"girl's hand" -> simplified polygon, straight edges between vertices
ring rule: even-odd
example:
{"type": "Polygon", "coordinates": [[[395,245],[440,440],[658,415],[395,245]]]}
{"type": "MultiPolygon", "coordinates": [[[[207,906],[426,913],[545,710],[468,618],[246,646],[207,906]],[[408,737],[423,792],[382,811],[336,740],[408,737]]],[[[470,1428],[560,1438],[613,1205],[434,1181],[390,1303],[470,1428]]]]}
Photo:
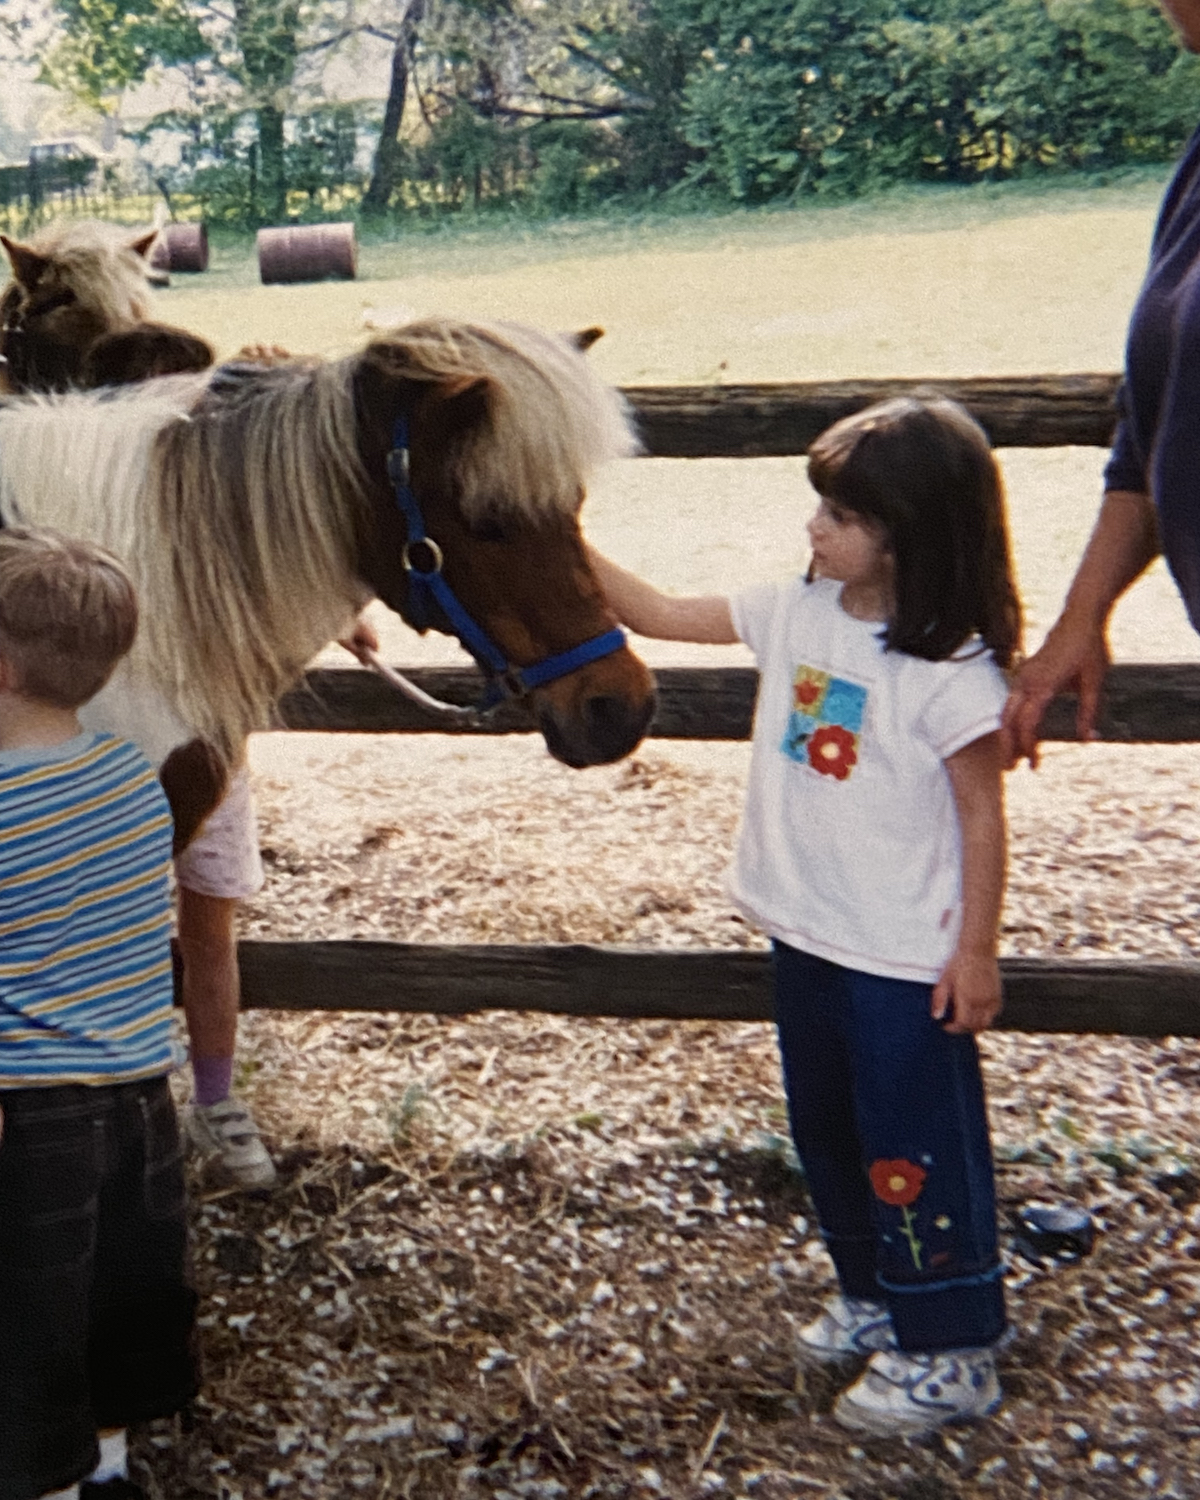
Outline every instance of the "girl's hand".
{"type": "Polygon", "coordinates": [[[265,367],[272,367],[291,361],[293,357],[291,353],[280,346],[257,343],[242,346],[235,357],[239,361],[261,365],[265,367]]]}
{"type": "Polygon", "coordinates": [[[955,950],[933,991],[931,1013],[934,1019],[942,1022],[948,1034],[973,1034],[987,1030],[1002,1009],[1002,993],[999,966],[994,954],[955,950]]]}
{"type": "Polygon", "coordinates": [[[370,664],[370,654],[379,652],[380,646],[379,638],[374,627],[361,615],[356,621],[352,630],[349,634],[339,639],[338,644],[353,655],[365,666],[370,664]]]}

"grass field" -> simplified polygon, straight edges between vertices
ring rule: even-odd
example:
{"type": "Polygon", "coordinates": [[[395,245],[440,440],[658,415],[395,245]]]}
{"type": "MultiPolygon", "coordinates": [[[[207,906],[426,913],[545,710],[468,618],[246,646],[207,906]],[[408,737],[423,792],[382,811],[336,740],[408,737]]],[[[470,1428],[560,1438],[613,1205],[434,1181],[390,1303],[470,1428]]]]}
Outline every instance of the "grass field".
{"type": "MultiPolygon", "coordinates": [[[[160,298],[161,315],[206,334],[225,355],[252,339],[333,356],[361,343],[365,317],[381,321],[438,311],[465,317],[503,317],[563,328],[601,323],[608,331],[593,355],[605,377],[620,382],[733,381],[1107,370],[1119,367],[1125,326],[1144,266],[1162,178],[1143,176],[1118,185],[899,194],[861,204],[764,213],[431,234],[364,247],[357,282],[262,288],[249,244],[218,249],[204,277],[180,278],[160,298]]],[[[588,528],[601,547],[674,589],[729,588],[778,571],[782,559],[804,557],[803,521],[811,504],[800,461],[641,461],[600,475],[587,510],[588,528]]],[[[1004,454],[1021,579],[1033,642],[1052,618],[1096,507],[1102,456],[1091,449],[1004,454]]],[[[1200,647],[1161,568],[1117,612],[1113,647],[1125,659],[1197,658],[1200,647]]],[[[394,625],[385,642],[394,656],[412,661],[454,660],[458,649],[444,642],[420,642],[394,625]]],[[[712,659],[714,652],[656,645],[646,651],[655,662],[712,659]]]]}

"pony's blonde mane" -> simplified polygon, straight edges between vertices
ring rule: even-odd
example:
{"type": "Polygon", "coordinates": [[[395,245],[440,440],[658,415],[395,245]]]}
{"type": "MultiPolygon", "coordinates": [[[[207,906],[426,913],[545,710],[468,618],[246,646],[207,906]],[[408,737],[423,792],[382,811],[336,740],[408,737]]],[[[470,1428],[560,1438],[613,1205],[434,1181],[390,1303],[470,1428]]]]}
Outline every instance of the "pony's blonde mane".
{"type": "Polygon", "coordinates": [[[441,461],[468,520],[506,510],[523,512],[533,518],[554,510],[576,510],[590,474],[603,462],[635,453],[638,447],[624,398],[596,375],[593,365],[570,339],[514,324],[461,323],[440,317],[408,324],[372,344],[366,353],[398,377],[448,387],[486,381],[487,421],[459,435],[441,461]]]}
{"type": "Polygon", "coordinates": [[[134,248],[130,232],[98,221],[65,219],[48,223],[28,241],[28,247],[52,262],[62,283],[74,293],[80,305],[95,313],[114,332],[147,320],[152,308],[146,261],[134,248]]]}
{"type": "MultiPolygon", "coordinates": [[[[634,448],[622,398],[595,378],[581,352],[563,339],[520,328],[430,320],[396,331],[353,358],[315,366],[288,365],[248,377],[240,393],[207,394],[211,374],[164,377],[118,391],[23,398],[0,404],[0,516],[96,540],[124,558],[139,592],[142,625],[125,673],[160,694],[181,726],[235,757],[249,733],[268,725],[274,705],[320,648],[345,628],[362,598],[355,570],[357,538],[365,528],[369,479],[361,464],[354,381],[365,360],[391,376],[452,392],[476,380],[486,380],[486,421],[435,452],[468,515],[510,506],[534,518],[556,508],[573,512],[594,465],[634,448]]],[[[136,724],[116,727],[146,743],[136,724]]]]}
{"type": "Polygon", "coordinates": [[[275,704],[315,654],[349,622],[360,593],[353,569],[354,535],[366,500],[349,385],[341,365],[273,371],[264,388],[228,404],[204,402],[207,375],[166,377],[118,392],[25,398],[0,406],[0,511],[4,516],[90,538],[112,548],[128,565],[139,594],[142,624],[126,672],[156,688],[182,725],[234,758],[250,732],[267,726],[275,704]]]}

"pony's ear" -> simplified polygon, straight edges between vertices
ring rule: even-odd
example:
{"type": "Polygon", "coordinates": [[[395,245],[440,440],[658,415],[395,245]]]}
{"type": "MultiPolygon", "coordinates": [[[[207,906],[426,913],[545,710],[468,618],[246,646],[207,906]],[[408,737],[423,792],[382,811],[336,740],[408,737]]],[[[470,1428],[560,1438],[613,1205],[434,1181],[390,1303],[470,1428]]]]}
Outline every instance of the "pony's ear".
{"type": "Polygon", "coordinates": [[[129,242],[129,248],[142,258],[147,260],[160,233],[156,228],[135,238],[129,242]]]}
{"type": "Polygon", "coordinates": [[[568,335],[569,341],[582,353],[586,353],[598,340],[604,336],[605,330],[599,326],[591,326],[568,335]]]}
{"type": "Polygon", "coordinates": [[[0,241],[9,259],[15,281],[28,290],[33,289],[51,264],[50,260],[29,247],[0,234],[0,241]]]}
{"type": "Polygon", "coordinates": [[[434,397],[453,430],[462,430],[476,426],[486,417],[490,399],[491,383],[486,376],[465,376],[451,377],[438,382],[434,397]]]}

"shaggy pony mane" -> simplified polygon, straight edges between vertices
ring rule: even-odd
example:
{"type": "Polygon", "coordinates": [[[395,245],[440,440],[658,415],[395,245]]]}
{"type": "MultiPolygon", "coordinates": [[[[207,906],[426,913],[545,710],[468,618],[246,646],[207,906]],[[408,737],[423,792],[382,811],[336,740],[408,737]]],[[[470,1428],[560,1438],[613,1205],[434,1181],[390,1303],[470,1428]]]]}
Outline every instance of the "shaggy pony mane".
{"type": "Polygon", "coordinates": [[[235,760],[249,732],[268,726],[274,705],[315,654],[345,627],[361,594],[353,571],[354,533],[365,502],[365,477],[358,463],[354,418],[343,371],[328,365],[306,371],[274,370],[254,396],[228,403],[205,401],[206,376],[165,377],[118,391],[26,398],[0,406],[0,513],[101,542],[125,561],[138,591],[142,624],[124,673],[156,689],[181,724],[235,760]]]}

